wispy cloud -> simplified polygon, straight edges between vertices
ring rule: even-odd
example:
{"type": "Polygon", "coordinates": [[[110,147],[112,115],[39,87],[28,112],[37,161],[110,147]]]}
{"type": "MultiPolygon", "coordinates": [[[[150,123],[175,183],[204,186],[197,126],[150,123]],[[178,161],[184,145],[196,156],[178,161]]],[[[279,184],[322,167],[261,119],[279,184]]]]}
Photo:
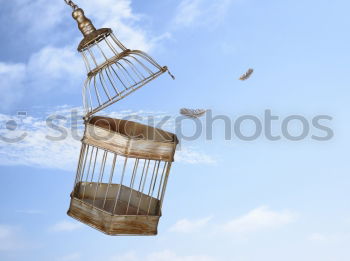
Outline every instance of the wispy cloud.
{"type": "Polygon", "coordinates": [[[197,26],[206,25],[215,26],[221,22],[226,16],[233,1],[231,0],[219,0],[215,1],[203,0],[182,0],[179,5],[177,9],[176,14],[174,18],[173,23],[176,27],[182,27],[197,26]]]}
{"type": "Polygon", "coordinates": [[[191,146],[187,147],[182,146],[180,150],[176,152],[175,157],[176,162],[180,162],[188,164],[198,164],[213,165],[217,163],[217,159],[212,156],[198,150],[191,146]]]}
{"type": "Polygon", "coordinates": [[[65,126],[65,132],[61,133],[48,126],[46,121],[47,113],[41,116],[29,116],[24,119],[20,119],[16,117],[11,117],[10,115],[0,114],[0,120],[4,123],[12,121],[18,123],[18,128],[14,130],[9,130],[5,128],[0,129],[0,165],[21,165],[57,169],[70,170],[74,169],[78,159],[80,146],[79,137],[72,132],[67,131],[70,120],[70,115],[64,114],[67,112],[58,109],[54,115],[59,115],[63,117],[67,117],[66,120],[54,120],[56,126],[65,126]],[[60,136],[63,137],[59,140],[52,140],[60,136]],[[19,141],[15,142],[18,137],[24,138],[19,141]]]}
{"type": "Polygon", "coordinates": [[[308,236],[308,238],[309,241],[327,241],[327,239],[328,239],[326,235],[319,233],[314,233],[308,236]]]}
{"type": "Polygon", "coordinates": [[[50,231],[57,232],[68,232],[77,230],[82,228],[83,227],[81,223],[70,221],[63,221],[53,225],[50,229],[50,231]]]}
{"type": "Polygon", "coordinates": [[[222,227],[226,232],[235,233],[249,233],[267,229],[274,229],[279,228],[292,223],[296,221],[297,217],[297,214],[288,210],[277,211],[271,210],[268,206],[263,206],[253,210],[242,216],[234,219],[226,223],[222,227]]]}
{"type": "Polygon", "coordinates": [[[45,33],[50,33],[51,30],[59,25],[63,21],[65,17],[64,12],[66,10],[64,4],[60,1],[53,1],[49,4],[44,0],[38,0],[34,1],[28,0],[12,0],[14,6],[12,16],[16,18],[16,22],[24,26],[28,29],[28,33],[32,35],[42,35],[45,33]],[[40,16],[37,15],[39,12],[40,16]]]}
{"type": "Polygon", "coordinates": [[[5,110],[9,110],[13,107],[19,105],[24,97],[31,97],[35,92],[42,95],[54,90],[56,90],[53,94],[57,93],[57,90],[59,90],[64,93],[68,93],[73,89],[72,86],[77,86],[81,85],[84,73],[84,66],[82,60],[72,47],[63,47],[59,48],[50,46],[47,46],[32,54],[27,62],[14,64],[8,63],[0,63],[0,90],[2,94],[0,97],[0,109],[5,110]]]}
{"type": "Polygon", "coordinates": [[[202,0],[185,0],[181,1],[178,7],[177,13],[174,21],[176,25],[188,26],[193,24],[197,22],[198,18],[199,19],[203,12],[203,10],[201,10],[201,4],[202,0]]]}
{"type": "MultiPolygon", "coordinates": [[[[83,131],[83,122],[81,116],[84,114],[81,107],[62,106],[48,111],[42,111],[40,115],[30,115],[23,119],[5,114],[0,114],[0,122],[3,126],[0,130],[0,165],[20,165],[71,171],[75,169],[77,164],[83,131]],[[5,128],[8,123],[14,124],[15,130],[9,130],[5,128]],[[52,122],[56,127],[48,125],[47,119],[52,119],[52,122]],[[23,137],[20,142],[13,142],[17,137],[23,137]],[[59,120],[57,116],[62,117],[59,120]]],[[[176,152],[176,161],[186,164],[215,164],[216,159],[196,148],[181,146],[180,150],[176,152]]],[[[148,118],[151,114],[155,124],[167,114],[160,112],[141,111],[126,111],[114,112],[108,116],[119,118],[124,118],[128,116],[134,116],[135,120],[149,125],[148,118]]],[[[165,127],[169,129],[173,128],[174,123],[170,120],[165,127]]]]}
{"type": "MultiPolygon", "coordinates": [[[[82,37],[77,27],[74,36],[70,35],[66,35],[65,39],[70,39],[66,44],[57,46],[57,41],[51,40],[58,38],[53,36],[71,33],[72,31],[63,27],[68,25],[62,23],[66,19],[72,19],[70,14],[72,10],[62,1],[59,2],[55,1],[49,4],[43,0],[34,1],[24,0],[15,0],[13,3],[15,14],[8,14],[11,20],[11,15],[16,17],[16,21],[15,26],[25,27],[25,32],[29,34],[27,38],[36,39],[41,39],[40,48],[28,55],[28,59],[17,64],[0,61],[0,90],[2,94],[0,97],[0,109],[4,110],[12,108],[20,104],[23,98],[34,93],[46,94],[50,91],[58,88],[62,92],[70,92],[74,86],[81,86],[84,78],[84,66],[81,58],[76,51],[76,46],[82,37]],[[40,12],[40,16],[36,15],[40,12]],[[42,42],[44,38],[46,42],[42,42]],[[40,37],[43,35],[47,37],[40,37]]],[[[128,48],[149,51],[160,43],[161,41],[170,37],[170,33],[166,32],[159,36],[153,36],[146,30],[142,28],[142,16],[134,13],[132,9],[130,0],[122,0],[118,1],[110,0],[97,1],[90,0],[86,0],[79,3],[85,9],[87,14],[95,23],[97,27],[110,27],[118,30],[118,37],[128,48]]]]}
{"type": "Polygon", "coordinates": [[[43,211],[39,210],[31,209],[33,210],[29,209],[27,210],[17,210],[16,213],[30,215],[39,215],[44,213],[43,211]]]}
{"type": "Polygon", "coordinates": [[[349,242],[350,238],[350,233],[349,233],[343,229],[344,230],[337,230],[339,231],[334,230],[330,232],[326,233],[321,232],[323,233],[318,232],[312,233],[308,235],[307,235],[306,239],[311,242],[314,243],[323,243],[327,244],[332,243],[332,244],[337,243],[339,244],[341,242],[349,242]]]}
{"type": "Polygon", "coordinates": [[[119,255],[111,258],[109,261],[163,261],[218,261],[219,259],[204,255],[194,255],[182,256],[175,253],[171,251],[165,250],[166,251],[162,251],[149,254],[145,256],[143,255],[141,256],[134,253],[128,253],[123,255],[119,255]]]}
{"type": "MultiPolygon", "coordinates": [[[[136,48],[148,51],[154,47],[155,41],[159,36],[154,36],[148,31],[141,26],[144,21],[144,14],[136,14],[132,8],[132,0],[105,0],[97,2],[93,0],[76,1],[82,9],[84,9],[86,16],[92,20],[96,28],[108,27],[114,29],[122,42],[130,48],[136,48]]],[[[30,34],[34,39],[38,38],[42,41],[43,37],[37,37],[45,34],[47,43],[52,38],[56,39],[55,35],[60,35],[75,32],[72,30],[66,30],[65,26],[71,26],[75,23],[65,23],[66,20],[73,19],[71,16],[72,9],[62,1],[56,1],[49,4],[44,0],[31,1],[29,0],[15,0],[13,3],[15,8],[12,9],[16,12],[10,15],[15,16],[18,24],[27,28],[26,32],[30,34]],[[41,16],[37,16],[38,12],[41,16]]],[[[75,34],[72,38],[73,42],[77,42],[82,36],[76,26],[75,34]]]]}
{"type": "Polygon", "coordinates": [[[198,219],[196,220],[182,219],[180,220],[169,229],[172,232],[186,233],[190,233],[194,231],[200,230],[202,228],[207,226],[212,219],[212,217],[207,217],[205,218],[198,219]]]}
{"type": "Polygon", "coordinates": [[[0,97],[0,109],[3,110],[7,109],[11,106],[17,103],[22,99],[23,95],[23,88],[24,82],[26,78],[26,65],[19,63],[15,64],[9,63],[4,63],[0,62],[0,90],[2,94],[0,97]]]}
{"type": "MultiPolygon", "coordinates": [[[[298,216],[296,213],[288,210],[275,211],[266,206],[261,206],[263,207],[256,208],[241,216],[225,222],[220,223],[216,222],[212,217],[205,217],[197,219],[191,219],[185,218],[180,220],[168,229],[171,232],[186,233],[199,232],[205,228],[205,230],[220,236],[224,235],[245,234],[258,232],[264,230],[268,230],[277,229],[290,224],[296,221],[298,216]]],[[[315,240],[318,235],[315,234],[315,240]]]]}
{"type": "Polygon", "coordinates": [[[73,253],[71,254],[57,258],[56,261],[72,261],[81,260],[81,254],[79,253],[73,253]]]}
{"type": "Polygon", "coordinates": [[[119,1],[111,0],[95,1],[89,0],[81,1],[81,7],[85,10],[86,14],[94,23],[98,27],[108,27],[116,30],[117,36],[128,48],[135,49],[141,49],[144,51],[148,51],[154,47],[153,37],[149,35],[149,32],[142,28],[139,23],[142,19],[142,15],[134,12],[131,6],[131,0],[123,0],[119,1]]]}
{"type": "Polygon", "coordinates": [[[64,88],[62,89],[63,83],[69,88],[75,84],[80,86],[85,72],[83,61],[76,51],[73,45],[70,46],[60,47],[46,46],[37,52],[32,54],[26,66],[26,73],[27,71],[26,80],[27,80],[26,85],[31,91],[36,90],[45,92],[59,88],[63,91],[68,91],[64,88]]]}
{"type": "Polygon", "coordinates": [[[0,252],[3,251],[15,251],[21,248],[22,244],[18,238],[18,228],[11,226],[4,225],[0,225],[0,252]]]}
{"type": "Polygon", "coordinates": [[[73,89],[72,86],[80,86],[84,75],[84,67],[83,62],[79,56],[74,50],[73,46],[59,48],[50,46],[46,46],[37,52],[33,53],[30,57],[27,63],[19,63],[15,64],[7,63],[0,63],[0,90],[2,94],[0,97],[0,109],[5,111],[15,106],[19,105],[24,97],[30,97],[35,93],[44,94],[51,91],[54,95],[59,90],[64,93],[68,93],[73,89]]]}

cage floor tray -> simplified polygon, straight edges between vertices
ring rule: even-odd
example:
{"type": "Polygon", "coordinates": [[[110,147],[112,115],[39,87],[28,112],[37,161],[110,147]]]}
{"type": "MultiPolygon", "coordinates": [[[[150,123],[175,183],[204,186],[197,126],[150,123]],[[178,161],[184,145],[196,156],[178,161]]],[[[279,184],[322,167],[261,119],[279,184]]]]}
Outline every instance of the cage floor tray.
{"type": "Polygon", "coordinates": [[[125,186],[121,186],[117,184],[93,183],[89,183],[79,182],[71,196],[71,203],[68,211],[68,215],[84,223],[109,235],[157,235],[157,228],[160,216],[159,209],[159,200],[125,186]],[[119,193],[119,199],[116,203],[116,197],[119,193]]]}

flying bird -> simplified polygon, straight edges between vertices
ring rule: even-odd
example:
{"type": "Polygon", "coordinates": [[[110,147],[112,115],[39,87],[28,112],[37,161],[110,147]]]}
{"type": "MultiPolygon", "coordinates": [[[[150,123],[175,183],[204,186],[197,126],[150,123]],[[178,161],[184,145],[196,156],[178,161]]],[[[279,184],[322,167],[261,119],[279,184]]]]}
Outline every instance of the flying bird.
{"type": "Polygon", "coordinates": [[[200,109],[191,109],[183,108],[180,110],[180,114],[190,118],[199,118],[203,116],[204,116],[207,111],[208,110],[200,109]]]}
{"type": "Polygon", "coordinates": [[[239,80],[244,81],[250,78],[254,71],[253,69],[249,68],[247,72],[240,77],[239,80]]]}

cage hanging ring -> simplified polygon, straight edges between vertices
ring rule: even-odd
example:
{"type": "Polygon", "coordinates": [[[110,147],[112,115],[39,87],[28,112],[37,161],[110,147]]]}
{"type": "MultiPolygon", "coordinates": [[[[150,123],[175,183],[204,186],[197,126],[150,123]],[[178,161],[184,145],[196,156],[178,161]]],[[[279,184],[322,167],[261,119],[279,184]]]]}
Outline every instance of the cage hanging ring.
{"type": "Polygon", "coordinates": [[[64,0],[66,4],[72,7],[73,9],[74,10],[75,10],[79,7],[71,0],[64,0]]]}

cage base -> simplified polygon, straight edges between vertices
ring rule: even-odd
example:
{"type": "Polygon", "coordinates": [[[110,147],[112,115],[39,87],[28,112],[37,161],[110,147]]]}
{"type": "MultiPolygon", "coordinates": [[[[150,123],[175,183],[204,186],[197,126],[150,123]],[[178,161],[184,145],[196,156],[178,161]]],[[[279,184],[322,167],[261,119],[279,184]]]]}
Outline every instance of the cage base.
{"type": "Polygon", "coordinates": [[[69,210],[67,214],[71,217],[102,232],[108,235],[118,236],[119,235],[141,235],[148,236],[157,235],[158,232],[157,229],[160,217],[160,216],[127,215],[113,215],[107,212],[97,208],[79,199],[72,197],[69,210]]]}
{"type": "Polygon", "coordinates": [[[128,187],[117,184],[109,184],[89,182],[79,182],[71,195],[71,200],[70,207],[68,211],[68,215],[108,235],[157,235],[157,229],[160,217],[159,205],[159,201],[144,194],[136,191],[128,187]],[[116,203],[115,196],[119,190],[120,198],[116,203]]]}

